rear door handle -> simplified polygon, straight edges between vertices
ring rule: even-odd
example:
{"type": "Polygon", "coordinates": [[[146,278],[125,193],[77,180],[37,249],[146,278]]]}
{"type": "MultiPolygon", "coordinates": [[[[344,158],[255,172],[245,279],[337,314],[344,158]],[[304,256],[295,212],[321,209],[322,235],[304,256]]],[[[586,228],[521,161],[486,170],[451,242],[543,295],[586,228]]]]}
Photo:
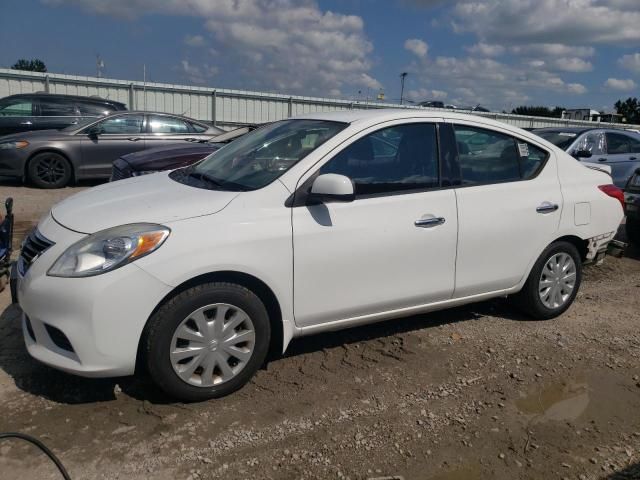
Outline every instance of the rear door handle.
{"type": "Polygon", "coordinates": [[[628,159],[630,160],[635,160],[638,158],[634,156],[633,156],[628,159]]]}
{"type": "Polygon", "coordinates": [[[32,122],[30,121],[23,121],[25,122],[21,122],[20,125],[32,125],[32,122]]]}
{"type": "Polygon", "coordinates": [[[605,158],[600,158],[599,157],[598,162],[605,162],[608,160],[605,158]]]}
{"type": "Polygon", "coordinates": [[[559,207],[557,204],[553,204],[549,202],[544,202],[536,208],[536,212],[544,214],[545,213],[549,213],[557,211],[559,207]]]}
{"type": "Polygon", "coordinates": [[[127,139],[127,140],[135,142],[138,141],[142,139],[141,137],[131,137],[127,139]]]}
{"type": "Polygon", "coordinates": [[[422,218],[415,221],[414,224],[416,227],[425,228],[431,228],[445,223],[445,219],[442,217],[431,217],[427,218],[422,218]]]}

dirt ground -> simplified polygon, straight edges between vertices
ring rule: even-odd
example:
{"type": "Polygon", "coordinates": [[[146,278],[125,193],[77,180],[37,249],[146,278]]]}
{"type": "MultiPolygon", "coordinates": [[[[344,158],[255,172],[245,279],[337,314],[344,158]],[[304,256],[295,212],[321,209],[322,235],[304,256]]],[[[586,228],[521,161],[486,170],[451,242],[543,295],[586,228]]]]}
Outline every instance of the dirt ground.
{"type": "MultiPolygon", "coordinates": [[[[553,479],[640,478],[640,252],[630,249],[625,259],[607,258],[602,266],[588,267],[576,304],[558,320],[543,322],[528,321],[502,300],[296,340],[284,357],[272,359],[242,391],[221,400],[186,405],[172,402],[143,378],[93,380],[77,378],[52,370],[30,359],[25,350],[19,324],[20,308],[10,305],[9,292],[0,293],[0,431],[21,431],[40,438],[59,455],[74,479],[238,479],[242,478],[371,479],[553,479]]],[[[0,442],[0,478],[59,478],[48,462],[31,447],[15,441],[0,442]]],[[[57,201],[77,190],[41,191],[4,183],[0,185],[0,197],[15,196],[18,232],[24,232],[57,201]]]]}

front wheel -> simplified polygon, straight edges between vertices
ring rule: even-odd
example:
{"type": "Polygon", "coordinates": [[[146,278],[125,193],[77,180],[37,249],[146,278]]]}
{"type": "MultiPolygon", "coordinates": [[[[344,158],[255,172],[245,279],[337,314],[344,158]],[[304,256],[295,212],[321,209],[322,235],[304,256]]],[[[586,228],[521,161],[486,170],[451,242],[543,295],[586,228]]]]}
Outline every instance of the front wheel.
{"type": "Polygon", "coordinates": [[[627,218],[626,223],[626,232],[628,240],[633,244],[640,247],[640,219],[633,219],[627,218]]]}
{"type": "Polygon", "coordinates": [[[67,159],[61,155],[54,152],[44,152],[34,156],[28,163],[27,174],[28,180],[34,185],[40,188],[49,189],[61,188],[66,186],[70,183],[72,176],[72,171],[71,166],[67,159]]]}
{"type": "Polygon", "coordinates": [[[569,242],[559,241],[548,246],[535,263],[523,288],[514,298],[518,307],[525,313],[535,319],[543,320],[557,317],[566,311],[574,301],[581,283],[582,273],[582,264],[580,255],[576,247],[569,242]]]}
{"type": "Polygon", "coordinates": [[[149,373],[157,385],[170,395],[182,401],[200,401],[225,396],[240,388],[247,383],[264,362],[270,342],[270,324],[265,306],[254,293],[240,285],[216,282],[197,286],[180,293],[165,304],[152,316],[146,329],[143,347],[149,373]]]}

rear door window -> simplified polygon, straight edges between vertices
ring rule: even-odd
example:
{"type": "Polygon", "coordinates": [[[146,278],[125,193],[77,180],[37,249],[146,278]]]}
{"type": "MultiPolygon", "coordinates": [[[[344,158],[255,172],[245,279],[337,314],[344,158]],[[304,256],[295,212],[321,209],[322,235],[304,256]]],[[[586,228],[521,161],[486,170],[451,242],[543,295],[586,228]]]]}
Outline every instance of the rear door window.
{"type": "Polygon", "coordinates": [[[41,116],[54,117],[62,116],[71,117],[75,117],[80,114],[75,101],[62,98],[40,98],[40,112],[41,116]]]}
{"type": "Polygon", "coordinates": [[[137,134],[142,133],[143,121],[143,115],[125,115],[106,119],[98,124],[101,128],[101,134],[137,134]]]}
{"type": "Polygon", "coordinates": [[[30,116],[34,115],[34,104],[31,99],[20,98],[16,99],[7,99],[0,101],[0,117],[15,117],[30,116]]]}
{"type": "Polygon", "coordinates": [[[82,116],[102,116],[107,115],[115,110],[110,106],[104,104],[82,101],[76,103],[82,116]]]}
{"type": "Polygon", "coordinates": [[[157,134],[183,134],[190,133],[189,127],[188,127],[186,122],[174,117],[155,115],[149,115],[149,132],[157,134]]]}
{"type": "Polygon", "coordinates": [[[630,138],[626,135],[618,133],[611,132],[607,132],[606,135],[607,148],[607,152],[609,155],[618,154],[625,154],[631,152],[630,147],[630,138]]]}
{"type": "Polygon", "coordinates": [[[462,185],[480,185],[516,181],[521,179],[518,151],[514,137],[497,132],[469,126],[458,125],[454,127],[457,144],[462,185]]]}

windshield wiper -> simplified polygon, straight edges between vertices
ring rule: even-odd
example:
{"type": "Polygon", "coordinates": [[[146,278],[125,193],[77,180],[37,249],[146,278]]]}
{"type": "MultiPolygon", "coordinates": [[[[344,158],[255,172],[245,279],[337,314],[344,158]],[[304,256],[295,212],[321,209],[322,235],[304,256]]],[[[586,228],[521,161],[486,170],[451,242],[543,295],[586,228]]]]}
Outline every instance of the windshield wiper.
{"type": "Polygon", "coordinates": [[[186,177],[194,178],[201,181],[209,184],[219,188],[222,187],[222,183],[213,177],[207,174],[207,173],[191,171],[192,172],[187,173],[186,177]]]}

